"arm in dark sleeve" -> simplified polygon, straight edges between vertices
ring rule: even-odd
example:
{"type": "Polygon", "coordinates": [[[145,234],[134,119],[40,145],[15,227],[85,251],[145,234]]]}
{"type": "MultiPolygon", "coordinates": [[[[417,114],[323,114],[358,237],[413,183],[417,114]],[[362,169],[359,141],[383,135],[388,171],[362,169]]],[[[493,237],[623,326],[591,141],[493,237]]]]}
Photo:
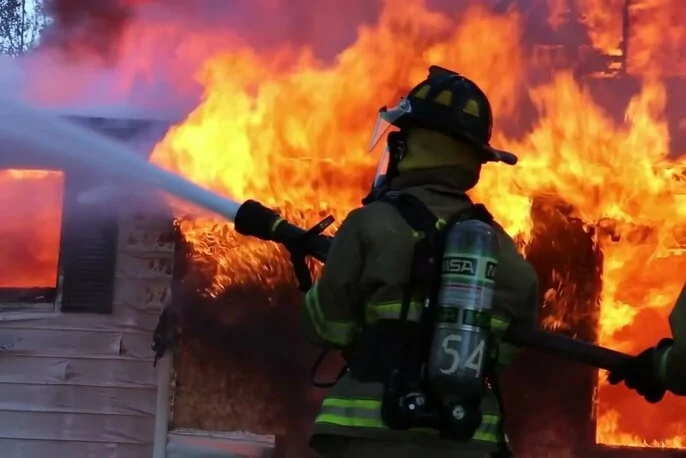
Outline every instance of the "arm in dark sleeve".
{"type": "Polygon", "coordinates": [[[335,236],[319,279],[307,293],[301,309],[301,316],[305,334],[310,342],[317,346],[325,348],[345,348],[352,343],[361,323],[360,316],[361,306],[360,302],[359,281],[363,267],[363,254],[361,232],[364,226],[360,220],[360,215],[356,209],[344,220],[335,236]]]}

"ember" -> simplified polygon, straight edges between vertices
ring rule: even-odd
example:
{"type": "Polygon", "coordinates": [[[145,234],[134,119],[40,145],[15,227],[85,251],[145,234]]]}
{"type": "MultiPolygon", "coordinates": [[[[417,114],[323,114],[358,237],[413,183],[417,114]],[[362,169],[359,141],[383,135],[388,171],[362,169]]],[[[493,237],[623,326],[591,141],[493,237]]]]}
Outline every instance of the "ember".
{"type": "Polygon", "coordinates": [[[63,174],[59,172],[28,170],[2,170],[0,174],[0,215],[3,221],[0,231],[0,287],[28,288],[39,287],[55,287],[57,280],[57,270],[60,247],[60,241],[63,189],[63,174]]]}

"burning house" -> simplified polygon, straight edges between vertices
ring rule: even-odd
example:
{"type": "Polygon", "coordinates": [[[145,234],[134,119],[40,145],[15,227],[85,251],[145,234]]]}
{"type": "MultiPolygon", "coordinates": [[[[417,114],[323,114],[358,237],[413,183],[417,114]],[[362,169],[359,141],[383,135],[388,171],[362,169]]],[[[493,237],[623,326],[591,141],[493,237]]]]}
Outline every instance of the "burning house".
{"type": "MultiPolygon", "coordinates": [[[[203,65],[196,78],[203,87],[203,102],[151,149],[150,161],[238,201],[255,197],[305,227],[332,213],[340,221],[368,189],[375,163],[358,146],[365,143],[376,108],[424,75],[429,62],[460,70],[485,87],[497,117],[493,143],[520,153],[522,160],[513,170],[487,166],[474,194],[516,238],[540,277],[540,324],[549,329],[634,354],[669,333],[666,317],[683,283],[686,266],[686,161],[678,155],[686,147],[680,86],[686,74],[681,1],[476,1],[458,16],[429,10],[423,2],[412,0],[400,8],[384,3],[377,23],[360,28],[357,38],[328,65],[312,56],[309,47],[259,50],[248,47],[214,48],[217,36],[193,31],[193,40],[178,48],[185,53],[201,52],[203,65]]],[[[37,457],[57,448],[63,456],[144,457],[156,450],[172,458],[197,445],[241,456],[307,457],[307,434],[324,392],[310,387],[309,372],[317,354],[299,332],[297,313],[300,301],[287,253],[274,245],[241,237],[227,223],[207,217],[149,215],[113,205],[78,207],[73,196],[95,184],[72,179],[69,171],[26,170],[23,163],[0,173],[0,203],[9,216],[0,232],[0,346],[0,376],[6,389],[0,396],[0,416],[6,415],[2,449],[37,457]],[[173,277],[183,280],[182,336],[168,373],[152,369],[151,334],[173,277]]],[[[504,380],[509,435],[520,458],[686,457],[685,401],[670,396],[654,407],[622,387],[608,387],[601,372],[525,350],[504,380]]],[[[142,36],[161,40],[143,20],[131,24],[122,37],[122,53],[142,36]]],[[[129,127],[92,126],[123,138],[134,134],[129,127]]],[[[342,362],[334,359],[326,362],[322,377],[336,375],[342,362]]]]}

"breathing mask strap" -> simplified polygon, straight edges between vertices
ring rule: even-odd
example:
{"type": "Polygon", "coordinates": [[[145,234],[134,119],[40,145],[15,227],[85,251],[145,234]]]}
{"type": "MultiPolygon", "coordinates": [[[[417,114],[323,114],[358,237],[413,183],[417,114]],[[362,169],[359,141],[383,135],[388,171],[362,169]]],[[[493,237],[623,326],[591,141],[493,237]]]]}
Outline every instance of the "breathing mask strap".
{"type": "Polygon", "coordinates": [[[382,186],[378,187],[373,187],[369,194],[362,200],[362,204],[366,205],[380,199],[383,196],[390,190],[390,183],[398,174],[398,165],[404,156],[407,148],[407,130],[403,130],[390,132],[387,137],[388,152],[389,158],[386,172],[382,186]]]}
{"type": "Polygon", "coordinates": [[[387,140],[389,155],[389,161],[387,169],[386,180],[387,184],[390,185],[391,180],[398,175],[398,164],[403,158],[405,154],[407,146],[407,131],[405,130],[389,132],[387,140]]]}

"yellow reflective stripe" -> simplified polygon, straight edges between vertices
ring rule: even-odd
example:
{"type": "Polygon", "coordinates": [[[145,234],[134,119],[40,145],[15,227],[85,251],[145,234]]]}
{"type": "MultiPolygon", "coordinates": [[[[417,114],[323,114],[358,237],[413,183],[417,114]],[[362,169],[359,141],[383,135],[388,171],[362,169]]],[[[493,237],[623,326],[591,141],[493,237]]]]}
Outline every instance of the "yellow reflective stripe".
{"type": "Polygon", "coordinates": [[[484,442],[498,443],[501,442],[498,438],[498,434],[491,432],[485,432],[477,430],[472,438],[472,440],[484,442]]]}
{"type": "MultiPolygon", "coordinates": [[[[493,347],[497,354],[496,364],[503,366],[509,365],[513,361],[519,350],[519,348],[512,345],[500,342],[500,337],[504,334],[510,324],[509,320],[496,315],[491,315],[491,322],[490,320],[492,334],[496,339],[496,341],[500,343],[493,347]]],[[[495,352],[492,356],[496,356],[495,352]]]]}
{"type": "Polygon", "coordinates": [[[320,413],[315,421],[317,423],[328,423],[343,426],[356,427],[386,428],[380,416],[381,401],[377,400],[365,399],[325,398],[322,404],[320,413]]]}
{"type": "MultiPolygon", "coordinates": [[[[376,303],[368,304],[365,311],[366,319],[367,323],[372,323],[384,319],[399,319],[402,308],[402,302],[388,302],[386,303],[376,303]]],[[[419,321],[424,303],[417,301],[413,301],[409,304],[407,320],[410,321],[419,321]]]]}
{"type": "Polygon", "coordinates": [[[667,384],[667,366],[669,362],[669,358],[672,348],[670,345],[664,352],[662,356],[659,361],[658,372],[658,378],[663,384],[667,384]]]}
{"type": "Polygon", "coordinates": [[[491,330],[496,334],[500,335],[506,331],[510,321],[495,315],[491,315],[491,330]]]}
{"type": "Polygon", "coordinates": [[[271,227],[271,233],[273,234],[276,230],[279,225],[285,221],[283,218],[277,218],[274,222],[271,227]]]}
{"type": "Polygon", "coordinates": [[[310,319],[314,325],[318,333],[321,334],[320,331],[322,329],[325,322],[325,318],[320,306],[318,296],[318,285],[319,284],[315,283],[306,294],[305,299],[305,303],[310,319]]]}
{"type": "Polygon", "coordinates": [[[327,320],[321,308],[318,295],[318,285],[316,282],[311,289],[306,293],[305,300],[305,306],[310,320],[318,336],[323,340],[332,344],[342,346],[349,345],[352,341],[358,325],[354,322],[327,320]]]}
{"type": "Polygon", "coordinates": [[[321,414],[316,418],[316,423],[326,423],[340,426],[353,427],[384,428],[385,426],[381,420],[347,417],[330,414],[321,414]]]}
{"type": "MultiPolygon", "coordinates": [[[[315,423],[336,425],[346,427],[381,428],[386,429],[388,428],[381,418],[381,401],[374,399],[327,398],[322,402],[322,407],[315,423]]],[[[473,440],[495,443],[499,442],[499,431],[500,419],[498,415],[484,414],[482,424],[473,436],[473,440]]],[[[425,428],[414,428],[409,431],[438,434],[437,430],[425,428]]]]}
{"type": "Polygon", "coordinates": [[[382,404],[380,400],[372,399],[358,399],[336,398],[325,398],[322,404],[322,407],[339,407],[349,409],[380,409],[382,404]]]}

